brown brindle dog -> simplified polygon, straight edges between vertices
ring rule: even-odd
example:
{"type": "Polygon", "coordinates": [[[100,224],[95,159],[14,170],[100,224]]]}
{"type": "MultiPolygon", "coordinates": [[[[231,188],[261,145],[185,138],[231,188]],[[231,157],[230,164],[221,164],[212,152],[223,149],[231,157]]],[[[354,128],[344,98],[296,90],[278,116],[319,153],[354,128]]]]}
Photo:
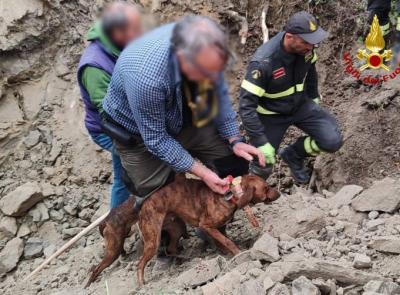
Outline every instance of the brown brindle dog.
{"type": "MultiPolygon", "coordinates": [[[[129,235],[131,228],[138,220],[138,215],[133,214],[135,205],[135,197],[132,196],[118,207],[111,210],[107,217],[99,226],[100,233],[103,237],[105,241],[105,254],[103,259],[96,268],[94,265],[91,270],[92,273],[85,287],[86,288],[93,282],[101,272],[115,261],[124,251],[123,247],[125,239],[129,235]]],[[[162,227],[162,231],[166,231],[168,234],[168,245],[166,249],[167,254],[173,256],[178,252],[179,238],[187,236],[186,227],[185,223],[174,215],[172,214],[167,214],[162,227]]]]}
{"type": "MultiPolygon", "coordinates": [[[[217,241],[217,243],[234,256],[240,252],[239,248],[229,239],[221,233],[218,229],[231,220],[236,210],[242,208],[250,203],[271,202],[275,200],[279,197],[279,192],[269,187],[263,179],[257,176],[251,175],[243,176],[241,185],[244,193],[236,204],[228,202],[219,194],[212,192],[202,181],[191,179],[187,179],[182,175],[177,175],[175,181],[161,189],[145,200],[139,214],[139,227],[142,234],[144,245],[143,255],[138,264],[138,286],[144,285],[144,270],[147,263],[157,252],[161,238],[161,233],[165,219],[168,214],[172,213],[178,217],[175,221],[180,219],[184,222],[201,229],[217,241]]],[[[118,257],[120,252],[115,252],[116,247],[112,247],[112,243],[116,240],[123,242],[127,231],[130,227],[124,226],[126,232],[118,231],[112,223],[106,221],[108,230],[115,233],[107,235],[104,230],[104,236],[106,240],[106,256],[113,257],[118,257]],[[112,238],[113,242],[107,241],[107,236],[112,238]],[[123,238],[117,239],[116,234],[123,238]]],[[[93,281],[98,274],[108,265],[101,267],[102,262],[93,272],[88,284],[93,281]]],[[[121,208],[125,203],[121,206],[109,214],[112,215],[121,215],[119,218],[109,217],[114,220],[126,218],[119,213],[121,208]]],[[[180,240],[179,229],[175,236],[174,243],[180,240]]],[[[176,245],[174,245],[169,250],[176,251],[176,245]]],[[[173,224],[173,227],[178,225],[173,224]]]]}

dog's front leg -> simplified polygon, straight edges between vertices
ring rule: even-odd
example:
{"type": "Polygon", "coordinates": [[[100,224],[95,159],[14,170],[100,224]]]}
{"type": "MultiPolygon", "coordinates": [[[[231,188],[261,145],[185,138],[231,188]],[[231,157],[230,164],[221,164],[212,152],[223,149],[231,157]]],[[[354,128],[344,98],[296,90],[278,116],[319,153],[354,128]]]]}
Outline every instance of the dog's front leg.
{"type": "Polygon", "coordinates": [[[214,228],[207,227],[201,226],[200,228],[213,238],[218,242],[229,252],[234,255],[236,255],[240,253],[240,249],[236,246],[234,242],[233,242],[219,231],[218,229],[214,228]]]}

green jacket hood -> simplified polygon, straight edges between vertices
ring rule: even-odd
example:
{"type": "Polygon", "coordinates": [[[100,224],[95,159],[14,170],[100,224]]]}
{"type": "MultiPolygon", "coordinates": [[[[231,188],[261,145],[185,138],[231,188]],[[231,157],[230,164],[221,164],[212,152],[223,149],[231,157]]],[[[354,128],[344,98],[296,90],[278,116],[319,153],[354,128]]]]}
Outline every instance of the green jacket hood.
{"type": "Polygon", "coordinates": [[[120,51],[109,39],[105,34],[102,28],[101,21],[97,21],[89,30],[87,34],[87,40],[90,41],[99,40],[106,49],[110,52],[117,57],[119,56],[120,52],[120,51]]]}

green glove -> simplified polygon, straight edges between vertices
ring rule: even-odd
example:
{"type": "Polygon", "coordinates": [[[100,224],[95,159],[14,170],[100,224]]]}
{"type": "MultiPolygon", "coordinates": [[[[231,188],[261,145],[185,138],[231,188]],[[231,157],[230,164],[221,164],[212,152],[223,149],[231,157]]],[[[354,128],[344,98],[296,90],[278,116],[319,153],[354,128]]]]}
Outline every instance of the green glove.
{"type": "Polygon", "coordinates": [[[320,104],[321,100],[320,97],[317,97],[312,100],[317,104],[320,104]]]}
{"type": "Polygon", "coordinates": [[[276,161],[275,156],[275,150],[273,146],[269,143],[267,143],[264,145],[257,148],[264,154],[266,163],[271,165],[275,164],[276,161]]]}

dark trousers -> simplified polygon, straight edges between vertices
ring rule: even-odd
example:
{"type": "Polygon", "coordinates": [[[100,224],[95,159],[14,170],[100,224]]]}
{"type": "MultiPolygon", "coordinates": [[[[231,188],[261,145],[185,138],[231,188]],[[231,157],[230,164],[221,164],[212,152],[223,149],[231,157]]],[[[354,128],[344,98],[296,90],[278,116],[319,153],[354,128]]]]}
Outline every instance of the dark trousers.
{"type": "MultiPolygon", "coordinates": [[[[292,115],[258,115],[265,128],[265,132],[268,139],[272,146],[277,150],[289,126],[294,125],[310,136],[313,139],[320,149],[326,152],[335,152],[342,146],[342,135],[336,119],[319,105],[310,100],[306,102],[292,115]]],[[[293,146],[294,146],[299,155],[304,157],[308,155],[308,154],[304,147],[304,142],[306,137],[300,137],[293,146]]]]}
{"type": "MultiPolygon", "coordinates": [[[[248,170],[248,164],[245,160],[234,155],[227,142],[220,137],[215,126],[211,124],[200,129],[193,126],[185,128],[176,136],[176,140],[194,157],[213,170],[221,177],[225,177],[228,175],[237,176],[246,174],[248,170]]],[[[142,139],[138,136],[137,143],[132,146],[125,146],[115,140],[115,146],[120,157],[122,165],[131,183],[128,187],[132,193],[140,197],[146,197],[170,182],[173,178],[174,172],[170,166],[148,151],[142,139]]]]}
{"type": "Polygon", "coordinates": [[[384,25],[388,23],[389,23],[389,15],[391,8],[391,0],[368,0],[368,3],[367,10],[370,11],[371,18],[371,22],[374,15],[377,15],[378,19],[379,19],[380,25],[384,25]]]}
{"type": "MultiPolygon", "coordinates": [[[[391,10],[391,0],[368,0],[368,6],[367,8],[370,13],[369,22],[370,23],[371,23],[374,16],[376,14],[379,20],[380,26],[384,26],[389,25],[390,19],[389,14],[391,10]]],[[[400,0],[396,0],[396,9],[398,14],[396,30],[396,41],[400,43],[400,23],[399,19],[400,13],[400,0]]],[[[387,26],[387,30],[385,30],[384,35],[389,32],[389,28],[387,26]]]]}

